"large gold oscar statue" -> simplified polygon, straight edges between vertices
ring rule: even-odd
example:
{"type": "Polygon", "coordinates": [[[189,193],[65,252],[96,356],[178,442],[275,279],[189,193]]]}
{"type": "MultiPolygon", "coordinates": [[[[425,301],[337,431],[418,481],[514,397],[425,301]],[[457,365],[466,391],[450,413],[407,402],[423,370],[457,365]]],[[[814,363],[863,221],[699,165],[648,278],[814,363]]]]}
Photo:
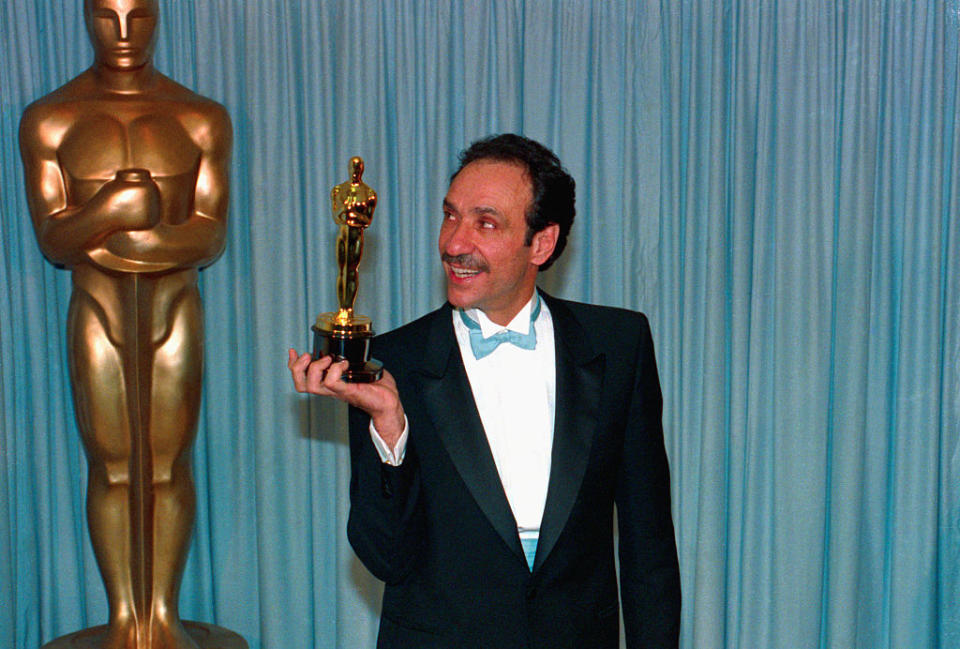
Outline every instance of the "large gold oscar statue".
{"type": "Polygon", "coordinates": [[[232,125],[223,107],[188,90],[156,71],[152,64],[158,8],[155,0],[84,0],[84,13],[96,60],[88,70],[27,108],[21,121],[20,140],[30,209],[39,245],[48,259],[72,271],[73,290],[68,317],[69,362],[77,421],[89,462],[87,512],[92,542],[106,588],[109,610],[109,624],[56,639],[48,647],[96,647],[106,649],[181,649],[247,647],[240,636],[215,626],[179,621],[178,595],[196,508],[189,458],[200,404],[203,345],[202,307],[197,286],[198,269],[212,262],[224,247],[232,125]]]}

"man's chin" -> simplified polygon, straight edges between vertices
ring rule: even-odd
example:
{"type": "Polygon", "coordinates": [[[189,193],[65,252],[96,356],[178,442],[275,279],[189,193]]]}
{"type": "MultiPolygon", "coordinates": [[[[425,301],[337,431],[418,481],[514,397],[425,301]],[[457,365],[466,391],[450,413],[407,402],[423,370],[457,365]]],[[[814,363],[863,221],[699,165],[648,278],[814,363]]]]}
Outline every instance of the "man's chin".
{"type": "Polygon", "coordinates": [[[447,300],[454,308],[461,309],[469,309],[475,306],[475,300],[473,300],[455,287],[453,287],[448,284],[447,291],[447,300]]]}

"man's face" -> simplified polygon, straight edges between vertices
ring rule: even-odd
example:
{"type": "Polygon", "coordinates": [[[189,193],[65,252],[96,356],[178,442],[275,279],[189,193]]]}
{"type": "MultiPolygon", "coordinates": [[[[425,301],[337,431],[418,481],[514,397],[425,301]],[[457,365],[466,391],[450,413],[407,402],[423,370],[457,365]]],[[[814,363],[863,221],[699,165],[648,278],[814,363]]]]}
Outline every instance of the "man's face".
{"type": "Polygon", "coordinates": [[[108,67],[121,70],[136,69],[148,63],[152,56],[155,39],[155,30],[157,19],[157,8],[155,0],[86,0],[87,23],[97,62],[108,67]]]}
{"type": "Polygon", "coordinates": [[[532,185],[523,167],[517,164],[492,160],[477,160],[466,165],[451,182],[444,203],[444,218],[439,237],[439,249],[447,278],[447,299],[454,307],[482,309],[490,319],[499,324],[507,324],[531,296],[539,266],[550,256],[556,239],[556,225],[534,235],[531,245],[525,245],[527,227],[525,214],[532,204],[533,196],[532,185]]]}

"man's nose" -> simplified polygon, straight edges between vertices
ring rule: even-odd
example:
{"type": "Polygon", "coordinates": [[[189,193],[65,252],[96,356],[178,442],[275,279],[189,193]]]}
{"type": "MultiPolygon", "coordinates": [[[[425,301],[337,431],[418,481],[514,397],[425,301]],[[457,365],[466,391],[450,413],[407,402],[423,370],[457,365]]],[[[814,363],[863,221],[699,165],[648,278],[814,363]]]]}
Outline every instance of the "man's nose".
{"type": "Polygon", "coordinates": [[[473,245],[469,235],[469,230],[461,220],[447,226],[447,231],[443,240],[443,252],[452,255],[458,255],[468,253],[473,249],[473,245]]]}

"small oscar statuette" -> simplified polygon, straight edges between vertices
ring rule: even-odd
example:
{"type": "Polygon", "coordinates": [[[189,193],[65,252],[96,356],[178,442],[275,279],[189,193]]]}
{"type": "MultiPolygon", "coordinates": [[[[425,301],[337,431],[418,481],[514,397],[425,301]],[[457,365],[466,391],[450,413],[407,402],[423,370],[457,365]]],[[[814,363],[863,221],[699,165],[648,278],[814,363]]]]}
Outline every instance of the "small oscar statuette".
{"type": "Polygon", "coordinates": [[[347,360],[350,367],[342,374],[345,381],[361,383],[378,381],[382,375],[382,363],[369,358],[369,343],[374,334],[370,317],[353,313],[358,287],[358,267],[362,256],[364,229],[371,224],[377,200],[376,192],[361,180],[365,165],[360,157],[352,157],[349,162],[350,180],[335,186],[331,191],[332,215],[339,228],[336,244],[336,253],[339,270],[337,282],[338,311],[321,313],[312,329],[314,333],[314,358],[330,354],[338,361],[347,360]]]}

